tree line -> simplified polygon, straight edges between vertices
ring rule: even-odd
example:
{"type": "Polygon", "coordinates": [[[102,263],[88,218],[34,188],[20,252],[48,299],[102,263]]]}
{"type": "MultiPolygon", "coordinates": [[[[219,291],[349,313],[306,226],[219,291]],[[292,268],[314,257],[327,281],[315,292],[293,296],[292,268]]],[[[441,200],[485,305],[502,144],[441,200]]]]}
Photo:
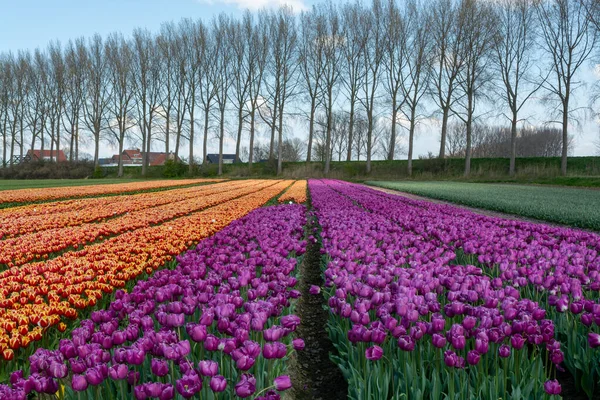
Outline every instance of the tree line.
{"type": "MultiPolygon", "coordinates": [[[[359,2],[325,2],[297,15],[288,7],[254,13],[247,11],[238,19],[224,13],[209,21],[187,19],[163,24],[158,33],[136,28],[129,38],[120,33],[74,39],[64,45],[53,41],[46,49],[0,53],[0,126],[3,166],[11,165],[16,156],[22,158],[27,149],[66,149],[70,160],[78,160],[80,143],[94,143],[94,163],[98,167],[100,143],[114,144],[122,154],[126,141],[137,141],[145,152],[158,147],[188,159],[190,171],[198,161],[193,145],[201,142],[204,161],[209,145],[218,143],[220,174],[225,137],[233,137],[236,157],[247,157],[249,167],[263,156],[275,161],[280,174],[284,153],[310,160],[322,160],[327,174],[332,160],[365,159],[368,173],[375,155],[391,160],[404,150],[408,156],[407,173],[411,175],[417,127],[433,117],[441,122],[439,158],[448,157],[449,137],[464,143],[465,175],[469,174],[474,148],[474,130],[490,113],[482,111],[487,102],[506,119],[510,132],[507,143],[511,174],[515,173],[515,158],[519,152],[519,124],[527,118],[522,111],[531,103],[539,102],[549,110],[550,122],[560,127],[561,169],[565,175],[571,137],[569,128],[577,111],[572,96],[583,86],[579,73],[599,54],[600,8],[596,0],[373,0],[367,4],[359,2]],[[302,124],[309,134],[304,149],[284,138],[291,121],[302,124]],[[268,150],[256,143],[259,130],[268,133],[268,150]],[[188,155],[179,154],[187,143],[188,155]]],[[[142,164],[142,174],[147,173],[148,158],[142,164]]],[[[123,162],[119,158],[119,176],[123,171],[123,162]]]]}

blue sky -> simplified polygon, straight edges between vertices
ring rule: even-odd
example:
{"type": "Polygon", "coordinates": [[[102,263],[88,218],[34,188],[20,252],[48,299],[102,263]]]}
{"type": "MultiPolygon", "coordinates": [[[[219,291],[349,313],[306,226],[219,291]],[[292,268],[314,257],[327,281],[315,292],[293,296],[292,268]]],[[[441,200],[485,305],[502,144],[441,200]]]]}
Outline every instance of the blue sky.
{"type": "Polygon", "coordinates": [[[82,36],[88,37],[97,32],[104,36],[117,30],[128,36],[135,27],[145,27],[153,31],[158,30],[162,22],[177,21],[184,17],[208,19],[223,11],[235,14],[246,8],[257,8],[282,4],[289,4],[297,8],[313,4],[314,0],[52,0],[48,1],[38,0],[5,0],[0,13],[0,51],[16,51],[20,49],[33,49],[37,47],[45,47],[50,40],[57,39],[64,43],[70,39],[82,36]]]}

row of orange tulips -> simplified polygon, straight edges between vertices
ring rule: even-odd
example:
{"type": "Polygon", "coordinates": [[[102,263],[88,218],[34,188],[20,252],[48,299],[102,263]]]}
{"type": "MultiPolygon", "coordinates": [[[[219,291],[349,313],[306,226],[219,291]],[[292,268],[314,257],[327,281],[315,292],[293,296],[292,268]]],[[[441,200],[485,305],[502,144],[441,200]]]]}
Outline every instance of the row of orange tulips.
{"type": "Polygon", "coordinates": [[[144,228],[123,234],[100,243],[88,246],[82,250],[69,252],[51,260],[12,268],[3,272],[0,278],[0,349],[5,359],[11,359],[16,349],[27,347],[33,341],[40,340],[48,328],[56,325],[59,330],[67,328],[62,318],[76,318],[79,310],[93,306],[106,294],[118,288],[124,288],[127,282],[144,273],[151,273],[191,246],[221,229],[233,221],[244,216],[254,209],[263,205],[291,184],[291,181],[269,181],[258,184],[264,188],[200,212],[176,219],[160,225],[144,228]]]}
{"type": "Polygon", "coordinates": [[[220,179],[188,179],[184,180],[167,180],[136,182],[130,183],[97,185],[66,187],[8,190],[0,192],[0,204],[9,203],[23,203],[52,200],[70,198],[107,195],[108,194],[117,194],[127,192],[134,192],[165,188],[212,182],[223,181],[220,179]]]}
{"type": "MultiPolygon", "coordinates": [[[[0,263],[10,267],[21,265],[34,260],[45,259],[51,254],[60,252],[73,247],[76,249],[87,244],[126,232],[162,223],[181,216],[204,209],[252,192],[257,189],[257,183],[250,181],[213,185],[198,188],[190,199],[189,193],[176,201],[156,207],[141,209],[103,222],[46,230],[0,241],[0,263]]],[[[265,186],[265,182],[258,184],[258,188],[265,186]]]]}
{"type": "Polygon", "coordinates": [[[223,190],[226,184],[220,183],[212,185],[208,185],[131,195],[115,196],[74,200],[41,204],[34,204],[14,209],[10,208],[0,214],[0,239],[14,237],[25,234],[53,229],[75,226],[117,217],[121,215],[193,198],[202,195],[223,190]]]}
{"type": "Polygon", "coordinates": [[[285,202],[292,201],[296,203],[302,203],[306,202],[307,196],[307,180],[297,180],[279,199],[280,202],[285,202]]]}

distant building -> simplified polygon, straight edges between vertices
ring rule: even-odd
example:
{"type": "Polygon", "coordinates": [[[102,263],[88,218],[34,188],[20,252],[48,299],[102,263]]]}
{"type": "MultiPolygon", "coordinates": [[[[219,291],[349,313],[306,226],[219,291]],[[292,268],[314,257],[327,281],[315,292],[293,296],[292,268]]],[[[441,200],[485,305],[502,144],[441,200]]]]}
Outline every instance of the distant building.
{"type": "MultiPolygon", "coordinates": [[[[123,151],[122,158],[123,166],[141,166],[146,153],[142,152],[138,149],[128,149],[123,151]]],[[[164,165],[167,160],[173,160],[180,163],[180,159],[174,153],[154,152],[148,153],[149,163],[150,166],[159,166],[164,165]]],[[[108,167],[111,166],[118,166],[119,162],[119,155],[115,154],[110,158],[104,158],[99,160],[100,165],[108,167]]]]}
{"type": "Polygon", "coordinates": [[[67,158],[62,150],[29,150],[24,158],[24,161],[49,161],[66,162],[67,158]]]}
{"type": "MultiPolygon", "coordinates": [[[[223,154],[222,156],[223,164],[231,164],[238,163],[239,161],[240,160],[236,158],[235,154],[223,154]]],[[[207,162],[211,164],[218,164],[219,162],[219,154],[207,154],[206,159],[207,162]]]]}

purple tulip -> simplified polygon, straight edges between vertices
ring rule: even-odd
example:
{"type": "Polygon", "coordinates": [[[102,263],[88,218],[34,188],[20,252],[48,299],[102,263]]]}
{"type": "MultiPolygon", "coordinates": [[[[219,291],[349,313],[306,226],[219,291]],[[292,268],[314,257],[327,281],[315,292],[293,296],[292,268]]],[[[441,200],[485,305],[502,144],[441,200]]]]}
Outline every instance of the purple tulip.
{"type": "Polygon", "coordinates": [[[195,373],[191,373],[185,375],[180,379],[176,381],[176,389],[179,394],[185,398],[191,398],[202,389],[202,381],[199,376],[195,373]]]}
{"type": "Polygon", "coordinates": [[[562,389],[560,383],[556,380],[550,380],[544,383],[544,388],[545,392],[551,395],[557,395],[561,393],[562,389]]]}
{"type": "Polygon", "coordinates": [[[274,385],[277,391],[284,391],[292,387],[292,384],[289,376],[285,375],[283,375],[274,379],[274,385]]]}
{"type": "Polygon", "coordinates": [[[297,351],[299,351],[304,350],[305,346],[305,343],[303,339],[299,338],[292,340],[292,342],[293,348],[297,351]]]}
{"type": "Polygon", "coordinates": [[[212,377],[218,374],[218,363],[214,361],[210,360],[201,360],[198,365],[200,373],[204,376],[208,376],[212,377]]]}
{"type": "Polygon", "coordinates": [[[499,356],[503,358],[508,358],[510,355],[511,351],[509,346],[505,344],[504,344],[500,346],[499,351],[499,356]]]}
{"type": "Polygon", "coordinates": [[[78,392],[87,390],[88,384],[88,383],[85,376],[77,374],[75,375],[74,375],[72,379],[71,386],[72,387],[74,391],[78,391],[78,392]]]}
{"type": "Polygon", "coordinates": [[[128,367],[124,364],[115,364],[109,368],[109,377],[113,380],[123,380],[127,378],[128,371],[128,367]]]}
{"type": "Polygon", "coordinates": [[[368,360],[375,361],[380,359],[383,355],[383,349],[376,345],[370,347],[366,349],[365,354],[365,355],[368,360]]]}
{"type": "Polygon", "coordinates": [[[245,373],[241,375],[240,379],[234,388],[236,395],[242,398],[248,397],[255,393],[256,387],[256,380],[253,375],[245,373]]]}
{"type": "Polygon", "coordinates": [[[227,384],[227,380],[222,376],[220,375],[216,375],[211,378],[210,383],[210,387],[213,392],[223,392],[226,388],[227,384]]]}
{"type": "Polygon", "coordinates": [[[316,295],[320,294],[321,290],[321,288],[320,287],[315,285],[311,285],[309,291],[310,294],[312,295],[316,295]]]}
{"type": "Polygon", "coordinates": [[[600,346],[600,334],[594,333],[595,332],[591,332],[589,333],[588,334],[588,342],[591,348],[596,348],[600,346]]]}
{"type": "Polygon", "coordinates": [[[153,374],[159,377],[163,377],[169,374],[169,366],[168,361],[154,358],[151,361],[151,370],[153,374]]]}
{"type": "Polygon", "coordinates": [[[477,352],[478,351],[472,350],[467,353],[467,363],[471,365],[476,365],[479,363],[481,355],[477,352]]]}

